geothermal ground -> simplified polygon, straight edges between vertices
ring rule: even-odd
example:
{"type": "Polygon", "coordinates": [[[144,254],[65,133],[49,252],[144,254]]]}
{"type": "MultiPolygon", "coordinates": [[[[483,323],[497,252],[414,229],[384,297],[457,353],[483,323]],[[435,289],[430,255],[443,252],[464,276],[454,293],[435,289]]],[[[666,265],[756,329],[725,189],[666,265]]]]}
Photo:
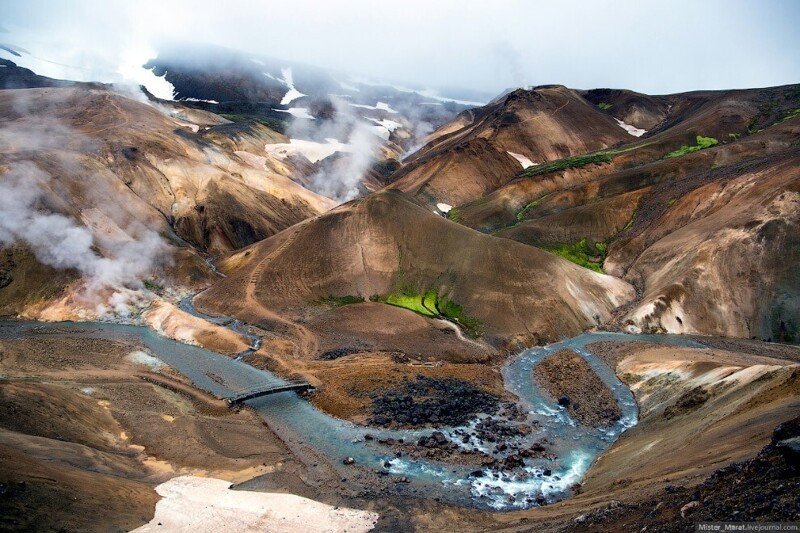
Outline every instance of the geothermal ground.
{"type": "Polygon", "coordinates": [[[691,530],[697,520],[797,521],[800,423],[800,239],[800,86],[650,96],[623,90],[577,91],[559,85],[513,90],[480,107],[395,88],[341,85],[329,75],[231,56],[223,64],[239,66],[221,75],[217,64],[185,68],[168,53],[150,65],[185,98],[179,102],[106,86],[53,80],[2,60],[0,100],[0,497],[0,530],[390,531],[691,530]],[[300,382],[312,390],[265,395],[233,406],[226,400],[255,388],[300,382]]]}

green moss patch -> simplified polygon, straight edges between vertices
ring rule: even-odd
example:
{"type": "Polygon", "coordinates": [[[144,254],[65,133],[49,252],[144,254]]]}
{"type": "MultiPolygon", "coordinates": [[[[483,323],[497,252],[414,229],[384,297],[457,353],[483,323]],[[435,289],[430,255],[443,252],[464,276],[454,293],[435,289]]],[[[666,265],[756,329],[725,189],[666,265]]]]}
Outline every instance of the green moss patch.
{"type": "Polygon", "coordinates": [[[467,315],[460,305],[445,297],[440,297],[437,291],[431,289],[423,293],[416,293],[407,289],[385,296],[373,295],[370,299],[410,310],[421,315],[433,318],[442,318],[458,324],[469,336],[475,338],[480,334],[481,326],[480,321],[467,315]]]}
{"type": "Polygon", "coordinates": [[[591,164],[597,164],[610,163],[612,159],[607,153],[603,152],[598,153],[574,156],[537,165],[529,167],[522,175],[530,177],[552,172],[582,167],[591,164]]]}
{"type": "Polygon", "coordinates": [[[685,145],[678,149],[665,155],[663,159],[678,157],[705,149],[719,144],[718,140],[714,138],[699,136],[696,137],[696,145],[690,146],[685,145]]]}
{"type": "Polygon", "coordinates": [[[585,237],[577,243],[571,244],[562,244],[546,247],[544,249],[561,257],[579,265],[599,273],[603,273],[602,265],[606,255],[607,249],[607,244],[601,242],[590,245],[585,237]]]}
{"type": "Polygon", "coordinates": [[[336,308],[353,304],[362,303],[365,301],[362,296],[347,295],[345,296],[329,296],[312,302],[317,305],[322,305],[336,308]]]}

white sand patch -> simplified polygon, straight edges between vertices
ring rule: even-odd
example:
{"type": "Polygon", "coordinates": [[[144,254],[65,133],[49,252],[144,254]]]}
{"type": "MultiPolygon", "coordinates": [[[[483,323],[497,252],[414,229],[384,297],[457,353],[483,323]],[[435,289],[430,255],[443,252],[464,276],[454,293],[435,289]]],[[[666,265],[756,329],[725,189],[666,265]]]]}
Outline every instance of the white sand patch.
{"type": "Polygon", "coordinates": [[[452,206],[448,204],[444,203],[437,203],[437,208],[443,213],[448,213],[452,208],[452,206]]]}
{"type": "Polygon", "coordinates": [[[282,71],[282,80],[278,80],[285,84],[289,89],[280,102],[283,105],[287,105],[296,99],[306,95],[297,90],[294,86],[292,68],[284,68],[282,71]]]}
{"type": "Polygon", "coordinates": [[[162,498],[157,504],[154,518],[147,524],[133,531],[140,532],[184,531],[193,533],[266,531],[283,532],[337,532],[346,531],[352,533],[372,531],[379,517],[377,513],[341,507],[335,507],[291,494],[266,493],[229,490],[231,483],[220,479],[181,476],[170,480],[156,487],[156,491],[162,498]]]}
{"type": "Polygon", "coordinates": [[[295,108],[290,108],[286,110],[277,109],[273,109],[273,111],[289,113],[297,118],[308,119],[315,119],[315,117],[308,112],[310,111],[306,108],[302,108],[294,107],[295,108]]]}
{"type": "Polygon", "coordinates": [[[615,118],[615,120],[619,126],[626,130],[629,134],[636,137],[640,137],[648,131],[646,130],[637,128],[634,126],[627,124],[620,120],[615,118]]]}
{"type": "Polygon", "coordinates": [[[351,152],[352,148],[349,145],[332,138],[328,138],[325,143],[296,139],[290,139],[290,143],[265,144],[265,151],[270,155],[279,159],[286,159],[289,155],[298,154],[305,156],[308,160],[314,163],[323,159],[331,155],[336,152],[351,152]]]}
{"type": "Polygon", "coordinates": [[[125,358],[132,363],[144,365],[149,367],[153,370],[159,370],[163,363],[162,361],[142,351],[133,351],[128,354],[125,358]]]}
{"type": "Polygon", "coordinates": [[[523,169],[529,168],[538,164],[532,162],[529,158],[521,154],[516,153],[509,151],[507,151],[508,154],[516,159],[521,165],[523,169]]]}

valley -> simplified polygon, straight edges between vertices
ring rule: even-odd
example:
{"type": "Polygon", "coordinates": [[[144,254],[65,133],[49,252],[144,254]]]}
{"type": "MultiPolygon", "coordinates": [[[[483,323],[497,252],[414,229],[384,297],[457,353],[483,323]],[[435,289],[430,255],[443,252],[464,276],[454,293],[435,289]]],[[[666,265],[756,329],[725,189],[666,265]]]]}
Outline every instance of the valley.
{"type": "Polygon", "coordinates": [[[800,85],[653,95],[614,89],[578,90],[555,84],[518,88],[476,103],[468,91],[451,97],[395,84],[355,81],[337,72],[218,48],[168,49],[142,67],[172,88],[172,98],[155,90],[45,78],[11,60],[0,59],[0,394],[0,528],[10,530],[175,530],[179,528],[382,531],[454,530],[482,531],[690,529],[697,520],[789,520],[797,518],[800,379],[800,85]],[[310,390],[278,392],[231,405],[227,400],[249,390],[305,383],[310,390]],[[749,477],[762,483],[771,501],[754,502],[749,477]]]}

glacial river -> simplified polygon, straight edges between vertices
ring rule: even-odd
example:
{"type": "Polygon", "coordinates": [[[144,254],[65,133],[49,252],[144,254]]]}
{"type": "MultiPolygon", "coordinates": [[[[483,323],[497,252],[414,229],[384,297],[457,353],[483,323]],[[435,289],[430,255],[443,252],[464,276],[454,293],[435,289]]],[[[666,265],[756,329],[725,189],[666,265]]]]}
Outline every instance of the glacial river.
{"type": "MultiPolygon", "coordinates": [[[[547,443],[548,457],[525,459],[525,464],[510,471],[476,465],[457,465],[396,455],[396,449],[377,441],[389,438],[413,442],[433,430],[386,430],[359,426],[327,415],[293,392],[280,393],[248,401],[247,405],[258,412],[275,432],[294,444],[311,448],[352,483],[362,482],[367,490],[377,471],[388,480],[406,478],[407,482],[394,484],[394,493],[437,499],[451,503],[500,510],[520,509],[536,505],[535,500],[552,502],[569,496],[569,487],[581,479],[597,456],[611,445],[623,431],[637,423],[637,407],[631,392],[605,363],[585,348],[589,343],[606,340],[637,341],[702,348],[698,343],[680,336],[634,335],[619,333],[585,333],[579,336],[546,346],[523,351],[501,368],[505,387],[516,396],[525,420],[500,420],[511,425],[524,423],[534,429],[528,434],[503,439],[524,448],[544,439],[547,443]],[[611,426],[601,429],[583,426],[572,419],[564,409],[537,388],[532,378],[533,367],[548,355],[564,349],[573,350],[582,356],[614,394],[623,416],[611,426]],[[342,465],[343,457],[353,457],[356,466],[342,465]],[[364,439],[367,434],[373,435],[374,439],[364,439]]],[[[272,373],[254,368],[241,361],[162,337],[147,327],[102,323],[47,323],[8,320],[0,322],[0,339],[77,337],[122,341],[144,346],[150,353],[188,378],[198,387],[223,398],[268,383],[282,384],[284,380],[272,373]]],[[[490,415],[479,415],[466,426],[438,428],[462,449],[493,452],[495,444],[478,439],[476,426],[490,415]]],[[[241,324],[231,322],[241,332],[241,324]]]]}

